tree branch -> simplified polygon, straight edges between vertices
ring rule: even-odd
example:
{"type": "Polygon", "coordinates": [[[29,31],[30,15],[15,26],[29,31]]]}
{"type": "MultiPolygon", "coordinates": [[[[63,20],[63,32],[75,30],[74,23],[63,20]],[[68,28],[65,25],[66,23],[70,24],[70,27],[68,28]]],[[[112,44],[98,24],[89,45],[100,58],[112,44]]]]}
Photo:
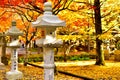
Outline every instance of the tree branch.
{"type": "Polygon", "coordinates": [[[103,34],[105,34],[106,33],[117,25],[119,24],[117,22],[116,24],[112,26],[107,30],[102,33],[103,34]]]}

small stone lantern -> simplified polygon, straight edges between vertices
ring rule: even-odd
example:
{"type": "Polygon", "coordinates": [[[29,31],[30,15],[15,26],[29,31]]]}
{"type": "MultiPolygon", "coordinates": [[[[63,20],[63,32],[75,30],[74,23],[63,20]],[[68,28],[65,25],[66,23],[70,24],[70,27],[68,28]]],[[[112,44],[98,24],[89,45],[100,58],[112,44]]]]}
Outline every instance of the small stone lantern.
{"type": "Polygon", "coordinates": [[[13,52],[11,54],[11,70],[10,71],[6,73],[6,77],[8,80],[12,80],[21,79],[23,75],[22,72],[18,71],[18,58],[17,47],[18,49],[21,45],[18,39],[18,35],[19,36],[24,34],[16,27],[16,21],[12,21],[12,26],[6,33],[7,36],[11,36],[12,41],[11,39],[12,42],[10,44],[9,42],[7,46],[13,50],[13,52]]]}
{"type": "Polygon", "coordinates": [[[45,4],[44,2],[44,12],[43,16],[38,17],[38,18],[35,23],[34,21],[32,24],[32,26],[39,28],[41,28],[45,30],[45,37],[41,39],[37,40],[36,39],[36,43],[39,47],[43,47],[43,51],[44,65],[44,80],[54,80],[54,70],[55,66],[54,61],[54,48],[59,47],[63,44],[62,40],[58,39],[60,40],[56,39],[55,35],[55,31],[57,27],[60,27],[65,26],[65,21],[60,20],[57,16],[52,14],[52,4],[50,2],[46,2],[45,4]]]}
{"type": "MultiPolygon", "coordinates": [[[[6,69],[5,68],[5,66],[1,61],[2,52],[0,55],[0,70],[6,69]]],[[[2,39],[4,36],[1,32],[0,34],[0,46],[4,45],[4,44],[2,40],[2,39]]]]}

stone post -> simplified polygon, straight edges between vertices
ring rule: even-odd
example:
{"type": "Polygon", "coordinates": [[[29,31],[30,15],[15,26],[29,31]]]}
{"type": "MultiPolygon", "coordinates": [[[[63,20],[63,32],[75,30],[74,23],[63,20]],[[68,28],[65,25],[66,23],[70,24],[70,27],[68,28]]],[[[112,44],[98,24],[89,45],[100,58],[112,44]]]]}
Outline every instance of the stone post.
{"type": "Polygon", "coordinates": [[[16,50],[17,49],[13,49],[13,52],[11,54],[11,71],[19,70],[18,69],[18,61],[17,63],[18,58],[18,56],[17,58],[18,54],[16,50]]]}
{"type": "Polygon", "coordinates": [[[54,52],[53,48],[44,48],[44,56],[43,54],[44,60],[44,80],[54,80],[54,66],[55,68],[54,59],[54,52]]]}
{"type": "Polygon", "coordinates": [[[1,60],[2,56],[2,47],[1,46],[4,44],[2,40],[3,36],[3,35],[4,34],[0,33],[0,52],[1,50],[0,57],[0,70],[1,70],[5,69],[5,65],[3,64],[1,60]]]}

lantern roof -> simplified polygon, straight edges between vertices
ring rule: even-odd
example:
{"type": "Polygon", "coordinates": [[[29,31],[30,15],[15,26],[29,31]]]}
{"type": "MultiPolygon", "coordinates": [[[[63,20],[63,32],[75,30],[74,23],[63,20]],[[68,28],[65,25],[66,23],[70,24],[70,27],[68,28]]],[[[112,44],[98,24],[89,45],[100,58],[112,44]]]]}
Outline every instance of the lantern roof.
{"type": "Polygon", "coordinates": [[[10,29],[6,32],[6,35],[11,36],[18,36],[23,35],[23,31],[22,33],[16,26],[16,21],[12,21],[12,25],[10,29]]]}
{"type": "Polygon", "coordinates": [[[66,21],[60,20],[58,16],[52,14],[52,4],[49,2],[45,2],[44,5],[44,13],[41,17],[40,15],[35,22],[32,22],[32,26],[37,27],[42,27],[40,28],[44,27],[47,28],[47,27],[51,28],[49,27],[56,27],[65,26],[66,25],[65,22],[66,21]]]}

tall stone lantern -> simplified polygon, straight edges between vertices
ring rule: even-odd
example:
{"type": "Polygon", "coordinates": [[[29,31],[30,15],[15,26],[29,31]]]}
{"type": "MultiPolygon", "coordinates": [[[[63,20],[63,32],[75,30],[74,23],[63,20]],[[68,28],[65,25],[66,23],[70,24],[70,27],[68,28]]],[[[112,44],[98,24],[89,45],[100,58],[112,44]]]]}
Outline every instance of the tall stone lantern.
{"type": "MultiPolygon", "coordinates": [[[[1,51],[0,58],[0,70],[3,69],[5,69],[5,66],[1,61],[2,52],[1,51]]],[[[1,32],[0,35],[0,46],[4,45],[4,44],[2,40],[4,36],[1,32]]]]}
{"type": "Polygon", "coordinates": [[[11,54],[11,70],[10,71],[6,73],[6,77],[8,80],[12,80],[21,79],[23,75],[22,72],[18,71],[18,58],[17,47],[18,49],[21,45],[18,39],[18,35],[19,36],[24,34],[16,27],[16,21],[12,21],[12,26],[11,27],[6,33],[7,36],[11,36],[11,43],[8,43],[7,47],[11,48],[13,52],[11,54]]]}
{"type": "Polygon", "coordinates": [[[55,36],[55,31],[57,27],[60,27],[65,26],[65,21],[60,20],[57,16],[52,14],[52,4],[50,2],[46,2],[45,4],[44,2],[44,12],[43,16],[38,17],[38,18],[35,23],[34,21],[32,24],[32,26],[46,30],[45,31],[45,37],[42,39],[36,40],[36,44],[40,47],[43,47],[43,51],[44,65],[44,80],[54,80],[54,70],[55,66],[54,61],[54,48],[59,47],[62,45],[62,40],[57,40],[55,36]]]}

